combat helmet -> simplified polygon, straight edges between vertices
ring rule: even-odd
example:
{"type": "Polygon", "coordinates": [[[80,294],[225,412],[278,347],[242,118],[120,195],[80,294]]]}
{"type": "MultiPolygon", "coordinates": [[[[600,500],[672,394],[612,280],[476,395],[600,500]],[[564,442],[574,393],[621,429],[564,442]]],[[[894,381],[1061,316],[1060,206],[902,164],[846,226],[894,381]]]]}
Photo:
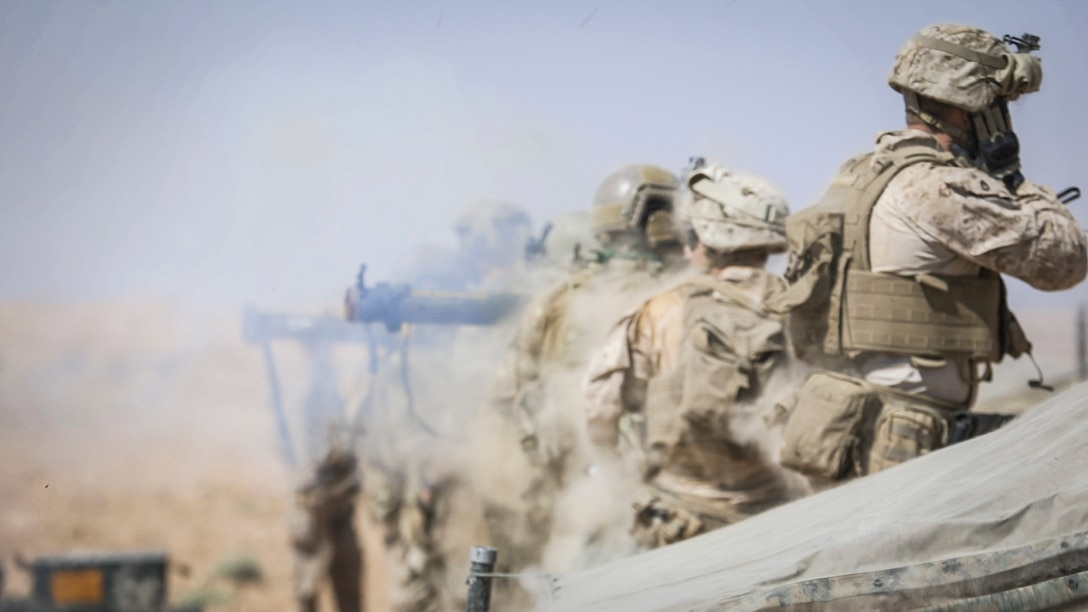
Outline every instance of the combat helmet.
{"type": "Polygon", "coordinates": [[[950,24],[938,24],[921,29],[899,51],[889,79],[890,86],[903,95],[908,112],[926,124],[953,137],[952,152],[1002,180],[1013,191],[1024,179],[1020,169],[1018,138],[1013,130],[1007,103],[1023,94],[1038,91],[1042,81],[1041,61],[1029,52],[1039,48],[1039,37],[1027,34],[1020,38],[1007,36],[1002,40],[979,28],[950,24]],[[928,101],[933,101],[967,111],[971,117],[970,129],[953,125],[928,101]],[[1011,53],[1005,42],[1015,45],[1019,51],[1011,53]]]}
{"type": "Polygon", "coordinates": [[[619,239],[635,237],[653,249],[679,244],[675,233],[672,215],[674,200],[679,181],[671,172],[657,166],[642,164],[630,164],[617,169],[604,180],[596,192],[591,209],[591,225],[594,234],[602,244],[607,245],[619,239]]]}
{"type": "Polygon", "coordinates": [[[719,164],[706,164],[688,173],[678,199],[677,209],[681,227],[686,231],[694,233],[699,242],[709,249],[721,253],[761,250],[770,253],[784,252],[788,245],[785,230],[785,220],[789,213],[788,201],[776,187],[764,179],[750,174],[733,173],[719,164]]]}
{"type": "MultiPolygon", "coordinates": [[[[912,93],[972,112],[978,112],[990,106],[998,99],[1014,100],[1022,94],[1038,91],[1042,82],[1042,68],[1040,59],[1026,52],[1011,52],[1001,39],[979,28],[950,24],[937,24],[921,29],[899,50],[888,82],[892,88],[906,96],[912,93]]],[[[1029,50],[1038,48],[1038,38],[1026,34],[1021,40],[1010,37],[1004,39],[1029,50]]]]}

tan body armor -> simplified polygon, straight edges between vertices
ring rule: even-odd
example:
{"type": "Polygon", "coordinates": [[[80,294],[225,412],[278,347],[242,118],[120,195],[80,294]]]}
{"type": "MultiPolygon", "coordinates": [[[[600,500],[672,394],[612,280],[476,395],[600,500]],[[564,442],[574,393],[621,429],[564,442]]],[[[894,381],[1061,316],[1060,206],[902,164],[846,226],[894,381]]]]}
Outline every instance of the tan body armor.
{"type": "Polygon", "coordinates": [[[790,287],[773,301],[772,309],[790,313],[789,334],[799,357],[818,363],[834,363],[837,358],[851,359],[865,352],[996,362],[1006,353],[1016,357],[1029,347],[1005,303],[1003,282],[998,274],[984,269],[978,277],[950,276],[922,274],[913,278],[869,271],[869,223],[874,205],[890,181],[903,169],[918,162],[953,165],[958,162],[931,137],[921,136],[901,141],[883,166],[872,167],[871,153],[853,158],[843,165],[820,203],[787,219],[787,231],[790,243],[790,263],[785,275],[790,287]]]}
{"type": "Polygon", "coordinates": [[[872,154],[854,158],[845,163],[821,202],[787,220],[791,258],[786,277],[791,286],[772,300],[772,309],[790,312],[789,332],[798,356],[832,372],[814,372],[806,381],[787,425],[781,459],[783,465],[821,479],[835,480],[875,472],[953,443],[953,428],[971,402],[944,402],[926,394],[905,392],[849,376],[870,356],[895,355],[936,362],[957,361],[974,370],[974,364],[998,362],[1006,354],[1017,357],[1031,348],[1007,306],[1001,275],[982,267],[976,276],[921,274],[912,277],[871,271],[869,232],[873,209],[888,184],[899,172],[917,162],[955,166],[957,159],[942,150],[931,136],[918,132],[891,145],[885,163],[874,164],[872,154]]]}

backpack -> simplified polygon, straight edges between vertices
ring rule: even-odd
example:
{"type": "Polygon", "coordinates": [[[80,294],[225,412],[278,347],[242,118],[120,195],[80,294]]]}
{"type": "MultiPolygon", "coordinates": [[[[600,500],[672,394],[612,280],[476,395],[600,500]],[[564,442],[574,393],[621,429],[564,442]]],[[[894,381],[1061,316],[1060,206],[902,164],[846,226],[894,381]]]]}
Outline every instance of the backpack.
{"type": "Polygon", "coordinates": [[[733,283],[706,276],[686,282],[675,290],[684,292],[683,339],[676,370],[651,379],[647,389],[647,410],[645,416],[646,475],[651,476],[671,461],[672,452],[683,440],[685,444],[726,450],[743,460],[748,451],[736,436],[737,406],[754,404],[767,388],[770,377],[788,356],[784,325],[780,316],[769,312],[742,292],[733,283]]]}

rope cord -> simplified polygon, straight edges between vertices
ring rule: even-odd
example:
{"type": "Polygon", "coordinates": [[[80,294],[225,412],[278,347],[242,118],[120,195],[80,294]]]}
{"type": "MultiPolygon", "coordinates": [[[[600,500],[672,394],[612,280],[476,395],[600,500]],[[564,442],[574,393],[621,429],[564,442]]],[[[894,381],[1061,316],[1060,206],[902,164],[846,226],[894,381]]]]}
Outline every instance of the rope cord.
{"type": "Polygon", "coordinates": [[[547,580],[555,579],[556,575],[545,573],[510,573],[488,572],[469,572],[468,578],[478,577],[485,578],[519,578],[524,577],[539,578],[547,580]]]}

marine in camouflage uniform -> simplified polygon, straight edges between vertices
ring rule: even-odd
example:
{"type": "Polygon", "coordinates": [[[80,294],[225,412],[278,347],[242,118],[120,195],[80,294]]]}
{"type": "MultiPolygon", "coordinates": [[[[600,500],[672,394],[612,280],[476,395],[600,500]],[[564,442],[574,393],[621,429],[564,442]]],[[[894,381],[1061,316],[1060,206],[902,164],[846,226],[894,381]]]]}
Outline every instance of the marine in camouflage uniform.
{"type": "Polygon", "coordinates": [[[579,268],[571,275],[528,305],[519,327],[512,357],[497,388],[494,403],[519,440],[529,466],[530,477],[521,485],[517,499],[492,499],[488,516],[494,528],[500,566],[516,572],[539,563],[553,528],[558,494],[574,474],[581,474],[588,465],[584,453],[578,390],[591,349],[602,341],[610,323],[620,313],[659,289],[682,264],[681,249],[672,219],[673,200],[678,182],[673,173],[651,165],[626,165],[613,172],[597,190],[590,212],[591,229],[600,249],[592,250],[583,244],[576,258],[579,268]]]}
{"type": "MultiPolygon", "coordinates": [[[[406,326],[399,332],[425,342],[424,349],[412,355],[411,380],[382,380],[384,402],[403,406],[404,410],[391,410],[388,405],[372,428],[366,496],[371,516],[383,528],[391,575],[390,605],[397,611],[427,612],[463,608],[464,587],[462,574],[470,544],[462,545],[460,534],[473,531],[473,518],[467,486],[457,471],[460,439],[476,408],[484,403],[486,383],[494,368],[488,356],[498,356],[513,332],[504,328],[410,329],[406,326]],[[410,383],[411,389],[398,388],[410,383]]],[[[516,291],[524,280],[524,257],[531,230],[530,219],[523,209],[501,201],[480,201],[469,207],[455,222],[459,248],[436,267],[434,261],[421,261],[423,269],[412,271],[413,288],[453,291],[516,291]]],[[[396,378],[400,361],[385,364],[383,376],[396,378]]],[[[391,359],[400,360],[409,358],[402,352],[391,359]]]]}
{"type": "Polygon", "coordinates": [[[294,499],[289,511],[289,533],[293,556],[294,582],[297,609],[303,612],[316,611],[317,592],[324,581],[329,581],[336,606],[341,612],[361,611],[362,555],[353,523],[355,503],[360,489],[360,478],[352,428],[347,426],[332,361],[333,351],[332,343],[320,338],[307,338],[303,343],[310,367],[310,385],[304,400],[298,441],[305,460],[296,476],[294,499]]]}
{"type": "Polygon", "coordinates": [[[675,286],[651,298],[619,321],[589,367],[585,389],[586,420],[590,439],[600,450],[634,454],[645,493],[637,502],[631,532],[644,550],[666,545],[730,524],[787,501],[794,495],[796,481],[777,463],[773,432],[775,397],[770,381],[777,376],[783,384],[789,357],[781,318],[763,308],[763,298],[782,282],[763,269],[770,254],[786,250],[784,223],[788,210],[785,199],[773,186],[758,177],[730,173],[717,164],[694,170],[687,178],[678,209],[687,242],[685,251],[696,273],[685,278],[675,286]],[[630,418],[639,426],[621,428],[621,418],[630,418]]]}
{"type": "Polygon", "coordinates": [[[317,612],[317,589],[326,577],[330,580],[337,609],[341,612],[359,612],[362,608],[361,590],[362,566],[362,555],[353,523],[355,503],[360,487],[355,454],[341,446],[333,446],[316,464],[310,472],[311,476],[296,489],[296,497],[290,517],[291,542],[294,556],[294,588],[299,612],[317,612]]]}
{"type": "Polygon", "coordinates": [[[806,385],[787,431],[783,462],[820,477],[836,479],[882,470],[986,429],[969,411],[979,383],[987,378],[992,363],[1030,351],[1030,346],[1005,303],[1001,274],[1009,274],[1044,292],[1071,288],[1083,280],[1086,273],[1086,235],[1053,191],[1024,177],[1007,102],[1039,89],[1043,73],[1039,59],[1026,52],[1013,52],[998,38],[976,27],[942,24],[921,29],[899,50],[888,83],[905,99],[907,130],[879,134],[873,153],[848,160],[819,204],[791,219],[791,265],[785,276],[792,284],[783,301],[794,323],[794,342],[800,355],[840,372],[815,374],[806,385]],[[841,248],[825,240],[836,217],[840,220],[841,248]],[[858,400],[823,402],[833,394],[858,400]],[[838,248],[837,260],[827,257],[838,248]]]}

